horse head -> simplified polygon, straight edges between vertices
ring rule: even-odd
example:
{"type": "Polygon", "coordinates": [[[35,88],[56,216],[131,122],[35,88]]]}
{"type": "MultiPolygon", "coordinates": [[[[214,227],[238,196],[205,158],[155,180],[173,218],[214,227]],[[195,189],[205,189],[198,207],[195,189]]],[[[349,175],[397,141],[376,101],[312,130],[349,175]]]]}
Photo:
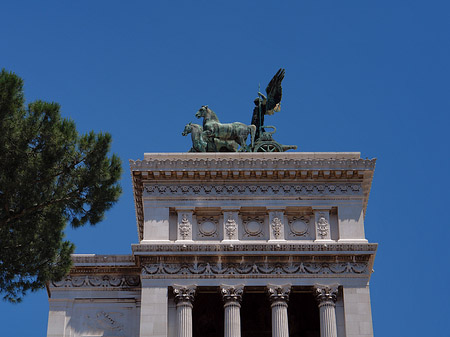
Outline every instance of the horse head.
{"type": "Polygon", "coordinates": [[[191,122],[187,124],[186,124],[183,133],[182,131],[182,136],[186,136],[190,133],[192,132],[192,124],[191,122]]]}
{"type": "Polygon", "coordinates": [[[196,112],[195,117],[199,118],[204,117],[206,117],[207,116],[209,111],[211,111],[208,107],[208,105],[204,105],[196,112]]]}

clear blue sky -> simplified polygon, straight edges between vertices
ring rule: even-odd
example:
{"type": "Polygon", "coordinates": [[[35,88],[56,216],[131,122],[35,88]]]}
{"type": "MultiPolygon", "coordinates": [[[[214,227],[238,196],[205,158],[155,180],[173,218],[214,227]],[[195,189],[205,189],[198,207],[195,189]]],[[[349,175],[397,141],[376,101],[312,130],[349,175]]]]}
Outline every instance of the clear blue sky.
{"type": "MultiPolygon", "coordinates": [[[[143,158],[143,152],[184,152],[190,148],[190,139],[181,136],[184,125],[195,120],[194,114],[202,104],[208,104],[224,122],[240,121],[248,124],[259,81],[264,87],[279,67],[286,67],[282,111],[265,120],[277,126],[277,141],[286,144],[297,144],[300,151],[360,151],[363,157],[378,158],[365,224],[368,241],[379,243],[371,284],[374,331],[377,336],[448,336],[449,302],[449,185],[450,37],[450,3],[446,1],[311,1],[261,1],[148,1],[144,2],[104,1],[4,1],[1,6],[0,35],[0,66],[15,72],[25,79],[25,91],[28,101],[39,99],[60,102],[64,116],[72,118],[80,131],[109,131],[113,137],[113,149],[123,160],[123,196],[104,221],[96,226],[67,231],[67,237],[76,243],[76,253],[129,254],[130,244],[138,242],[128,160],[143,158]]],[[[0,302],[0,335],[11,337],[46,336],[48,308],[46,290],[30,295],[19,306],[0,302]]]]}

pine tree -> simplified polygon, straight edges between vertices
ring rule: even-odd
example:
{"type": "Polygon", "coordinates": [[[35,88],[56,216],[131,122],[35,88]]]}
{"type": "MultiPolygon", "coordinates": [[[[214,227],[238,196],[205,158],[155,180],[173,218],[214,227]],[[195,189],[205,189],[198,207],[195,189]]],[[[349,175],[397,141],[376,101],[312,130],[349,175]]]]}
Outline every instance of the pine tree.
{"type": "Polygon", "coordinates": [[[60,117],[60,105],[39,100],[25,105],[22,79],[13,73],[2,70],[0,76],[0,290],[4,299],[13,302],[19,302],[27,291],[34,291],[45,287],[47,282],[61,279],[69,271],[71,264],[70,254],[74,251],[74,244],[64,240],[64,228],[68,223],[74,228],[89,224],[93,225],[101,221],[106,210],[111,208],[122,192],[118,181],[121,175],[121,160],[115,155],[108,157],[111,141],[111,134],[91,132],[83,135],[78,134],[74,121],[60,117]]]}

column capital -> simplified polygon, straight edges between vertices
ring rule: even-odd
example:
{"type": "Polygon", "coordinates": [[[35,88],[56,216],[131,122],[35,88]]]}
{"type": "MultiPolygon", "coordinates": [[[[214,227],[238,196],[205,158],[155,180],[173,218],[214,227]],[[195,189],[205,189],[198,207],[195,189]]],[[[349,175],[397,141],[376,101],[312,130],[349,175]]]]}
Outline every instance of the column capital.
{"type": "Polygon", "coordinates": [[[289,296],[291,288],[291,284],[280,285],[276,285],[268,284],[267,286],[267,290],[269,295],[269,299],[271,303],[273,303],[279,301],[287,302],[289,300],[289,296]]]}
{"type": "Polygon", "coordinates": [[[240,285],[222,285],[220,286],[220,290],[224,303],[232,301],[241,303],[240,302],[242,301],[242,297],[244,289],[244,285],[242,284],[238,284],[240,285]]]}
{"type": "Polygon", "coordinates": [[[171,287],[173,287],[173,292],[175,296],[175,301],[177,304],[182,302],[186,302],[191,303],[193,302],[197,286],[195,285],[190,285],[186,286],[180,285],[175,285],[175,284],[171,287]]]}
{"type": "Polygon", "coordinates": [[[323,304],[333,304],[337,301],[338,290],[339,284],[325,285],[316,284],[314,287],[315,295],[316,299],[320,306],[323,304]]]}

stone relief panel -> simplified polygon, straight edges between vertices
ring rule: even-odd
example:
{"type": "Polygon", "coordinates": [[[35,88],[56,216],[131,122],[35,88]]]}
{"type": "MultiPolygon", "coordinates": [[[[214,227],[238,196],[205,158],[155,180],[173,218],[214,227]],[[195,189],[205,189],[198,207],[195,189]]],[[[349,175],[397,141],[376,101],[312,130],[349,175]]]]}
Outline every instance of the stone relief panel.
{"type": "Polygon", "coordinates": [[[105,302],[94,300],[94,302],[86,303],[82,299],[74,302],[74,314],[70,320],[68,326],[73,333],[73,337],[95,337],[99,336],[106,337],[138,337],[138,325],[137,320],[138,314],[137,309],[134,303],[123,303],[105,302]]]}

